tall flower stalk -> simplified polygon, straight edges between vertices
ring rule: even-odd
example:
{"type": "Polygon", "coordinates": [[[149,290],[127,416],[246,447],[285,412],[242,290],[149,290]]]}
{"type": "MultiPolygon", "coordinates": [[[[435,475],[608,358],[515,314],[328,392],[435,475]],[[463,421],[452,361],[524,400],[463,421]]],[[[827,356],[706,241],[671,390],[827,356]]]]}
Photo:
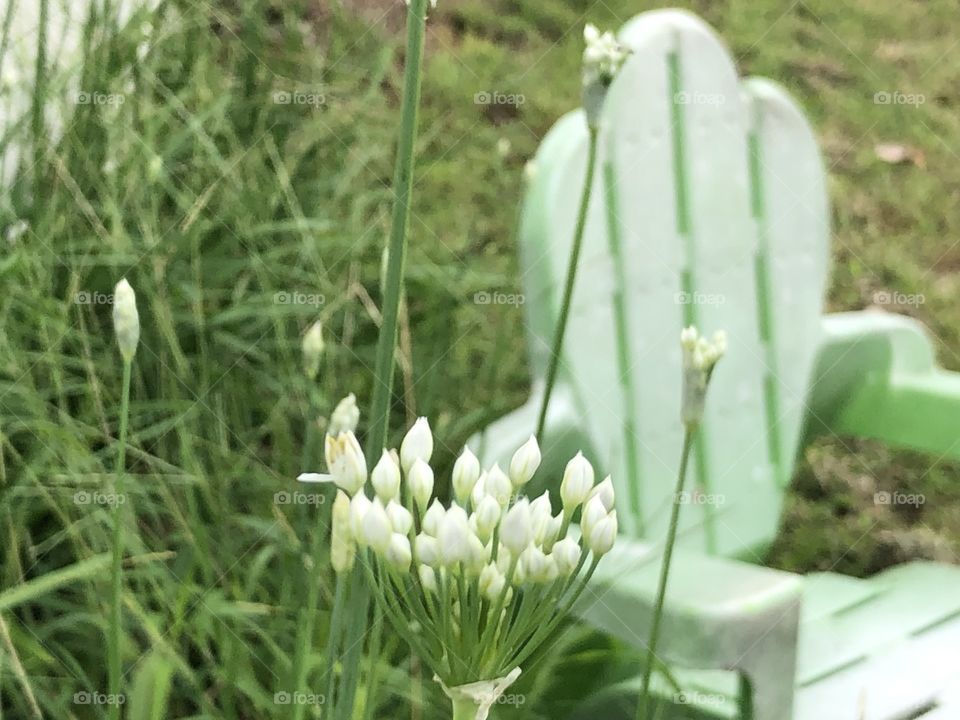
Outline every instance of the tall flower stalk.
{"type": "MultiPolygon", "coordinates": [[[[377,345],[367,442],[370,462],[374,461],[386,444],[390,411],[399,308],[402,295],[412,188],[426,16],[427,0],[408,0],[406,50],[400,124],[393,188],[394,198],[390,235],[387,247],[381,312],[382,320],[377,345]]],[[[351,718],[359,673],[360,649],[366,628],[363,622],[349,623],[342,638],[333,635],[329,649],[331,659],[343,648],[346,654],[340,688],[331,716],[335,720],[346,720],[351,718]]],[[[355,589],[346,602],[359,617],[366,616],[370,594],[357,568],[350,583],[351,589],[355,589]]],[[[343,591],[338,585],[344,581],[338,578],[337,594],[343,591]]],[[[332,674],[332,665],[326,671],[332,674]]]]}
{"type": "Polygon", "coordinates": [[[640,696],[637,712],[637,720],[650,720],[649,708],[650,686],[654,666],[657,660],[656,653],[667,585],[676,538],[686,473],[696,434],[703,417],[707,388],[715,366],[726,350],[726,335],[721,331],[716,333],[711,341],[699,336],[695,327],[688,327],[681,334],[681,343],[683,350],[683,380],[681,418],[684,425],[684,437],[679,468],[660,573],[648,643],[640,696]]]}
{"type": "MultiPolygon", "coordinates": [[[[109,692],[115,699],[121,695],[121,666],[120,641],[122,630],[122,561],[124,550],[122,512],[125,490],[125,456],[132,364],[139,340],[140,326],[135,293],[125,278],[116,285],[114,292],[113,320],[115,333],[123,363],[122,392],[112,514],[111,609],[109,622],[108,655],[109,692]]],[[[117,720],[120,716],[120,703],[115,702],[110,705],[110,717],[117,720]]]]}
{"type": "Polygon", "coordinates": [[[521,493],[541,464],[540,449],[534,436],[515,452],[506,473],[496,464],[483,471],[477,458],[466,448],[456,461],[452,473],[453,500],[446,506],[434,497],[433,441],[428,421],[421,417],[406,434],[399,450],[384,450],[369,475],[364,455],[352,431],[328,437],[326,447],[327,473],[307,473],[298,480],[335,483],[339,489],[332,510],[331,563],[338,574],[362,571],[385,617],[428,667],[449,698],[453,720],[486,720],[491,708],[522,672],[522,665],[543,645],[579,598],[602,557],[613,547],[618,530],[613,486],[609,477],[595,487],[593,467],[580,453],[568,462],[560,485],[561,509],[555,514],[549,491],[531,501],[521,493]],[[579,536],[569,528],[578,517],[582,528],[579,536]]]}
{"type": "Polygon", "coordinates": [[[587,24],[584,30],[585,48],[583,56],[583,103],[588,129],[588,150],[587,165],[578,210],[559,313],[553,339],[546,377],[546,382],[537,422],[536,437],[542,442],[548,407],[556,380],[576,277],[595,174],[597,156],[598,134],[603,105],[608,89],[627,56],[628,51],[619,44],[610,31],[602,34],[591,24],[587,24]]]}

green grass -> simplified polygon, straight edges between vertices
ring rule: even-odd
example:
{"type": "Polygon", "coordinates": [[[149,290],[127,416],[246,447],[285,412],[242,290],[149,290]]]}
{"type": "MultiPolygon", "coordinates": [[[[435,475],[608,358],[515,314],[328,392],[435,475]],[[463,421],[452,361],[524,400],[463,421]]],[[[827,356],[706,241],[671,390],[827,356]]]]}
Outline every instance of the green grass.
{"type": "MultiPolygon", "coordinates": [[[[45,717],[97,717],[100,708],[72,703],[76,691],[105,691],[109,581],[102,558],[110,543],[109,506],[75,503],[75,492],[105,490],[113,473],[122,371],[105,302],[78,303],[79,292],[98,301],[125,274],[138,292],[143,334],[133,373],[126,508],[128,552],[124,656],[132,705],[169,697],[161,717],[284,718],[290,711],[273,699],[288,686],[309,533],[324,530],[325,507],[276,504],[275,493],[294,490],[292,477],[320,462],[302,455],[310,407],[329,408],[350,390],[368,402],[377,330],[381,249],[389,226],[390,192],[401,76],[399,6],[379,2],[356,10],[256,1],[237,3],[166,2],[155,19],[146,57],[130,71],[141,36],[140,24],[91,36],[80,88],[126,95],[122,106],[78,105],[60,144],[37,143],[41,163],[27,166],[0,208],[4,226],[24,218],[30,230],[0,253],[0,541],[0,612],[11,641],[0,632],[4,717],[32,717],[33,698],[45,717]],[[318,316],[326,322],[327,348],[318,385],[309,385],[301,372],[299,336],[318,316]],[[69,584],[14,588],[57,571],[71,572],[69,584]],[[319,104],[278,104],[274,92],[310,93],[319,104]]],[[[405,306],[392,428],[419,414],[431,416],[443,466],[474,428],[523,402],[529,390],[519,307],[475,304],[478,291],[520,292],[514,237],[524,164],[554,120],[578,104],[580,33],[584,19],[611,26],[654,4],[613,0],[590,7],[559,0],[442,1],[429,23],[405,306]],[[490,108],[473,103],[481,90],[525,95],[519,109],[490,108]],[[496,151],[502,138],[511,144],[505,158],[496,151]]],[[[881,290],[924,294],[925,304],[900,309],[929,323],[945,366],[960,369],[960,311],[956,303],[960,208],[956,191],[960,46],[945,32],[956,11],[950,2],[904,3],[894,0],[809,0],[796,4],[677,2],[703,15],[729,43],[743,72],[771,76],[794,91],[816,125],[830,170],[835,232],[830,308],[862,308],[881,290]],[[925,166],[883,164],[873,154],[877,142],[901,142],[925,151],[925,166]],[[875,105],[876,91],[925,94],[920,107],[875,105]]],[[[959,491],[949,468],[872,444],[835,440],[812,447],[800,471],[771,563],[796,570],[833,568],[862,575],[914,556],[954,560],[960,538],[959,491]],[[896,487],[926,494],[926,505],[910,514],[873,506],[873,492],[896,487]]],[[[544,662],[552,669],[525,679],[526,704],[505,715],[556,717],[616,658],[601,639],[579,639],[544,662]]],[[[441,717],[444,699],[388,636],[373,717],[406,717],[408,698],[421,717],[441,717]]],[[[325,570],[314,662],[319,662],[329,621],[331,577],[325,570]]],[[[314,667],[312,681],[323,692],[323,668],[314,667]]]]}

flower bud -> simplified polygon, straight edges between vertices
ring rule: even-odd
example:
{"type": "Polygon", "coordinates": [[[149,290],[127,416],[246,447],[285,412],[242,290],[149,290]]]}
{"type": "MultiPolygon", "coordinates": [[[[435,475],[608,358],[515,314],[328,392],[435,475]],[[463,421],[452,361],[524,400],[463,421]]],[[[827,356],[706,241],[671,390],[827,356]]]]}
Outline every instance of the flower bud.
{"type": "Polygon", "coordinates": [[[398,499],[399,495],[401,480],[400,470],[387,450],[383,450],[382,455],[371,473],[371,482],[376,493],[383,503],[398,499]]]}
{"type": "Polygon", "coordinates": [[[683,351],[683,381],[681,419],[689,427],[698,425],[703,417],[707,387],[715,365],[726,351],[727,345],[726,335],[722,330],[715,333],[712,342],[700,336],[695,327],[688,327],[681,332],[681,344],[683,351]]]}
{"type": "Polygon", "coordinates": [[[605,508],[602,499],[598,496],[594,496],[585,505],[581,515],[580,525],[583,535],[586,536],[596,524],[607,516],[608,512],[605,508]]]}
{"type": "Polygon", "coordinates": [[[518,556],[530,545],[532,538],[532,532],[529,503],[526,498],[522,498],[508,510],[501,523],[500,530],[500,539],[510,552],[518,556]]]}
{"type": "Polygon", "coordinates": [[[501,594],[506,583],[504,575],[498,570],[497,566],[491,563],[485,566],[481,572],[478,581],[478,587],[482,596],[492,603],[496,602],[501,594]]]}
{"type": "Polygon", "coordinates": [[[541,453],[536,439],[533,435],[514,453],[509,466],[509,477],[514,488],[518,489],[524,485],[531,479],[541,463],[541,453]]]}
{"type": "Polygon", "coordinates": [[[595,524],[591,529],[589,535],[585,537],[586,545],[594,555],[599,558],[608,552],[613,546],[615,542],[618,529],[616,511],[613,511],[606,517],[595,524]]]}
{"type": "Polygon", "coordinates": [[[363,521],[372,503],[361,491],[352,497],[350,505],[350,527],[353,536],[361,546],[366,546],[363,530],[363,521]]]}
{"type": "Polygon", "coordinates": [[[140,333],[140,324],[135,292],[125,278],[118,282],[114,289],[113,320],[115,333],[121,355],[125,362],[131,362],[136,352],[140,333]]]}
{"type": "Polygon", "coordinates": [[[427,508],[433,490],[434,482],[434,474],[432,468],[422,458],[416,458],[407,472],[407,479],[410,492],[421,512],[427,508]]]}
{"type": "Polygon", "coordinates": [[[445,515],[445,510],[438,499],[434,499],[428,510],[423,515],[421,527],[424,533],[434,537],[438,537],[441,523],[445,515]]]}
{"type": "Polygon", "coordinates": [[[322,324],[319,320],[312,324],[303,337],[302,346],[302,351],[304,367],[304,372],[310,380],[315,380],[319,371],[322,356],[325,346],[322,330],[322,324]]]}
{"type": "Polygon", "coordinates": [[[362,533],[366,544],[379,554],[383,554],[389,546],[393,532],[385,509],[378,499],[374,499],[365,513],[362,523],[362,533]]]}
{"type": "Polygon", "coordinates": [[[452,485],[457,502],[466,507],[480,474],[480,465],[478,460],[469,448],[465,448],[454,464],[452,475],[452,485]]]}
{"type": "Polygon", "coordinates": [[[420,581],[424,591],[435,594],[438,592],[438,588],[436,576],[433,568],[426,565],[420,565],[418,570],[420,581]]]}
{"type": "Polygon", "coordinates": [[[565,512],[571,513],[582,503],[586,500],[593,485],[594,479],[594,471],[590,463],[580,452],[567,463],[561,484],[560,494],[565,512]]]}
{"type": "Polygon", "coordinates": [[[387,564],[399,571],[407,571],[410,567],[412,560],[412,555],[409,540],[406,535],[395,532],[391,535],[388,546],[384,554],[387,564]]]}
{"type": "Polygon", "coordinates": [[[533,541],[538,544],[542,544],[546,536],[553,519],[552,516],[552,509],[549,496],[549,491],[547,491],[531,502],[530,507],[531,526],[533,535],[533,541]]]}
{"type": "Polygon", "coordinates": [[[486,473],[482,472],[474,486],[471,493],[471,504],[474,509],[478,508],[483,499],[486,495],[485,489],[486,477],[486,473]]]}
{"type": "Polygon", "coordinates": [[[579,564],[582,552],[579,544],[571,538],[565,538],[556,543],[553,547],[551,554],[555,561],[558,571],[561,576],[567,576],[571,574],[579,564]]]}
{"type": "Polygon", "coordinates": [[[401,466],[405,473],[409,473],[417,458],[428,464],[433,450],[433,439],[427,418],[421,416],[406,434],[401,444],[400,453],[401,466]]]}
{"type": "Polygon", "coordinates": [[[435,567],[439,567],[439,544],[436,538],[421,533],[415,537],[414,550],[418,562],[426,566],[435,567]]]}
{"type": "Polygon", "coordinates": [[[351,502],[349,498],[342,490],[338,490],[333,505],[331,513],[332,532],[331,537],[331,563],[335,572],[342,573],[349,570],[354,566],[356,547],[350,528],[351,522],[351,502]]]}
{"type": "Polygon", "coordinates": [[[545,577],[547,570],[547,557],[541,550],[534,545],[529,545],[523,552],[520,557],[520,564],[523,568],[526,578],[533,582],[541,582],[545,577]]]}
{"type": "Polygon", "coordinates": [[[329,470],[334,482],[352,496],[361,490],[367,479],[367,470],[364,455],[356,438],[352,432],[339,433],[336,437],[327,434],[325,441],[325,455],[329,470]]]}
{"type": "Polygon", "coordinates": [[[615,501],[615,493],[611,477],[608,475],[604,480],[591,491],[588,501],[594,497],[599,497],[606,511],[609,512],[614,509],[615,501]]]}
{"type": "Polygon", "coordinates": [[[394,532],[405,535],[409,533],[413,526],[413,518],[410,512],[404,507],[395,501],[391,500],[386,507],[387,514],[394,532]]]}
{"type": "Polygon", "coordinates": [[[476,534],[470,532],[468,539],[468,556],[466,562],[466,569],[471,574],[477,574],[489,560],[486,549],[483,543],[476,534]]]}
{"type": "Polygon", "coordinates": [[[487,496],[493,497],[501,507],[507,507],[513,492],[513,487],[507,475],[500,469],[498,464],[494,464],[494,466],[487,472],[484,483],[484,490],[487,496]]]}
{"type": "Polygon", "coordinates": [[[473,515],[475,527],[475,530],[482,541],[487,542],[491,537],[495,528],[500,521],[502,511],[499,504],[491,497],[485,496],[477,507],[473,515]]]}
{"type": "Polygon", "coordinates": [[[328,435],[336,436],[343,432],[347,432],[351,433],[355,432],[359,421],[360,412],[356,404],[356,399],[354,394],[350,393],[338,403],[331,415],[328,430],[328,435]]]}
{"type": "Polygon", "coordinates": [[[558,537],[563,526],[564,520],[563,514],[561,513],[549,519],[541,540],[537,540],[545,552],[549,552],[552,548],[558,537]]]}
{"type": "Polygon", "coordinates": [[[438,538],[440,558],[444,565],[450,566],[469,560],[469,539],[471,535],[468,523],[468,518],[465,511],[454,503],[446,512],[440,526],[438,538]]]}

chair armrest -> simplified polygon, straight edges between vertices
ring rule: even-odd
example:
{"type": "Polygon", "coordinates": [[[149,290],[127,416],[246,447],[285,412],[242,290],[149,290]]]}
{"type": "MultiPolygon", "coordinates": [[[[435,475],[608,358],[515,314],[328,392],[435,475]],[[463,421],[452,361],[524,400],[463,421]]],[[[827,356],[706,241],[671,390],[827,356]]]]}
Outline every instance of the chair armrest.
{"type": "Polygon", "coordinates": [[[878,312],[832,314],[823,319],[824,341],[818,356],[807,427],[808,437],[824,434],[851,435],[882,440],[893,445],[925,451],[960,460],[960,437],[955,429],[960,414],[960,375],[937,367],[932,344],[923,326],[913,319],[898,315],[878,312]]]}
{"type": "MultiPolygon", "coordinates": [[[[753,717],[757,720],[789,720],[793,700],[802,587],[801,577],[788,573],[678,549],[675,553],[664,610],[658,655],[664,662],[687,668],[736,671],[746,676],[753,691],[753,717]]],[[[575,612],[590,625],[623,639],[639,649],[645,649],[651,622],[661,558],[660,547],[622,537],[599,565],[589,587],[576,606],[575,612]]]]}

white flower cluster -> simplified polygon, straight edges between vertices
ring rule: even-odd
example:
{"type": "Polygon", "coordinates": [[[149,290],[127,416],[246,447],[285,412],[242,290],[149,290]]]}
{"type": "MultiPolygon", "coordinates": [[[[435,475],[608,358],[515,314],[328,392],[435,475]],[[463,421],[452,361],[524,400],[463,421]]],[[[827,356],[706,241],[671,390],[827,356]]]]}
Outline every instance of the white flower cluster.
{"type": "Polygon", "coordinates": [[[681,345],[683,352],[683,398],[681,411],[683,422],[689,426],[699,424],[703,416],[707,386],[715,365],[725,353],[727,348],[727,337],[723,330],[715,332],[711,341],[699,334],[698,330],[692,326],[684,329],[681,333],[681,345]]]}
{"type": "Polygon", "coordinates": [[[567,464],[560,487],[561,509],[554,515],[549,490],[532,501],[521,494],[541,463],[541,451],[533,436],[514,453],[506,473],[496,464],[484,471],[475,455],[466,448],[454,463],[451,480],[451,502],[446,506],[433,495],[435,479],[430,463],[434,442],[427,419],[420,417],[404,437],[399,450],[384,450],[369,476],[361,448],[352,430],[326,437],[326,460],[330,474],[304,474],[299,480],[335,483],[339,488],[332,512],[331,562],[338,574],[352,569],[359,553],[396,625],[415,622],[442,641],[431,651],[429,639],[422,640],[422,653],[444,681],[485,678],[510,669],[523,649],[554,619],[570,607],[599,561],[614,545],[617,529],[614,489],[609,477],[595,486],[593,466],[579,453],[567,464]],[[581,523],[580,535],[568,531],[579,510],[581,523]],[[587,574],[580,575],[590,558],[587,574]]]}
{"type": "Polygon", "coordinates": [[[594,24],[587,23],[584,28],[584,40],[586,44],[583,55],[583,81],[585,86],[597,83],[608,85],[616,75],[629,53],[627,49],[618,42],[612,32],[608,31],[601,33],[594,24]]]}

